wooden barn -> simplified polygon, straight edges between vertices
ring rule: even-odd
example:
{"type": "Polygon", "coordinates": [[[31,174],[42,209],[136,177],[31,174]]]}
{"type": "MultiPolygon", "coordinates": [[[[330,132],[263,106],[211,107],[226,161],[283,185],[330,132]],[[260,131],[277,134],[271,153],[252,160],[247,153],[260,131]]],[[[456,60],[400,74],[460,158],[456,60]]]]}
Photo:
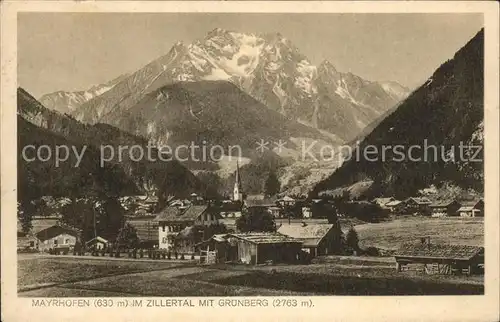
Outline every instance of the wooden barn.
{"type": "Polygon", "coordinates": [[[430,214],[430,206],[432,202],[427,198],[423,197],[411,197],[407,199],[402,203],[403,207],[400,206],[399,209],[403,210],[405,213],[410,214],[426,215],[430,214]]]}
{"type": "Polygon", "coordinates": [[[212,237],[195,245],[195,249],[200,255],[200,263],[205,264],[227,263],[228,262],[235,261],[237,257],[235,253],[236,250],[235,247],[231,247],[228,241],[228,234],[214,234],[212,237]]]}
{"type": "Polygon", "coordinates": [[[262,264],[270,262],[275,263],[293,263],[299,261],[302,245],[301,241],[278,233],[258,232],[251,233],[229,234],[214,235],[211,238],[196,245],[197,248],[200,252],[200,259],[202,263],[214,263],[231,262],[247,264],[262,264]]]}
{"type": "Polygon", "coordinates": [[[481,199],[477,200],[465,201],[461,202],[461,206],[457,211],[458,215],[461,217],[483,217],[484,215],[484,200],[481,199]]]}
{"type": "Polygon", "coordinates": [[[277,233],[242,233],[240,234],[230,234],[228,238],[229,245],[237,245],[237,261],[246,264],[260,264],[268,262],[279,263],[289,263],[298,262],[302,246],[302,241],[277,233]]]}
{"type": "Polygon", "coordinates": [[[282,234],[299,240],[303,242],[302,249],[313,256],[318,256],[339,253],[341,246],[341,234],[340,230],[335,230],[334,224],[321,223],[313,224],[299,223],[301,224],[284,224],[278,228],[278,232],[282,234]]]}
{"type": "Polygon", "coordinates": [[[479,273],[484,265],[484,248],[482,247],[459,245],[431,244],[429,238],[424,238],[420,243],[403,245],[394,255],[396,262],[396,269],[399,271],[407,270],[414,266],[423,270],[427,274],[460,274],[464,273],[468,275],[479,273]]]}
{"type": "Polygon", "coordinates": [[[460,207],[460,204],[455,200],[441,200],[433,202],[430,206],[431,210],[431,216],[434,217],[440,217],[455,216],[459,214],[457,212],[460,207]]]}

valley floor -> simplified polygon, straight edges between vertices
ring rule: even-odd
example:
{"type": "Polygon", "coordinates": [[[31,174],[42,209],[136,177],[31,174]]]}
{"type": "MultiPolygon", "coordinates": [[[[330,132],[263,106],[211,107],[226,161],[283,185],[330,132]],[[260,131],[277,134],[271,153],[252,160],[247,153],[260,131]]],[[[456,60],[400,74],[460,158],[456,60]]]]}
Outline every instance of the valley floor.
{"type": "Polygon", "coordinates": [[[349,257],[333,256],[326,257],[315,263],[307,265],[277,265],[255,266],[231,265],[199,266],[193,261],[176,262],[163,260],[151,261],[124,260],[104,258],[83,258],[41,255],[18,255],[18,292],[20,297],[73,297],[106,296],[251,296],[312,295],[439,295],[482,294],[484,289],[482,276],[430,276],[417,272],[397,272],[392,258],[349,257]]]}

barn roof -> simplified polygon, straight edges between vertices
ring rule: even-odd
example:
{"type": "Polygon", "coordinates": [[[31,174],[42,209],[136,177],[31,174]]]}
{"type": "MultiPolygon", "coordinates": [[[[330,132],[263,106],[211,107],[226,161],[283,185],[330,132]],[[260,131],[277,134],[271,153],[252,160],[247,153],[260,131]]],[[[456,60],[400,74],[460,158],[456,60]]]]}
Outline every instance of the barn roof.
{"type": "Polygon", "coordinates": [[[75,230],[57,225],[54,225],[38,232],[36,236],[39,240],[44,241],[58,236],[62,234],[67,234],[72,236],[77,237],[77,233],[75,230]]]}
{"type": "Polygon", "coordinates": [[[100,236],[96,236],[98,237],[93,238],[86,242],[86,244],[90,244],[94,242],[100,242],[105,243],[107,244],[108,242],[109,241],[104,238],[100,236]]]}
{"type": "Polygon", "coordinates": [[[380,198],[375,198],[373,201],[379,205],[382,206],[386,205],[390,202],[396,200],[392,197],[382,197],[380,198]]]}
{"type": "Polygon", "coordinates": [[[166,207],[156,216],[155,221],[160,222],[177,222],[194,221],[209,208],[205,205],[203,206],[199,206],[193,205],[185,209],[181,209],[174,207],[166,207]]]}
{"type": "Polygon", "coordinates": [[[253,232],[249,233],[229,234],[230,237],[234,237],[256,244],[291,243],[302,243],[302,241],[279,233],[261,232],[253,232]]]}
{"type": "Polygon", "coordinates": [[[317,246],[320,242],[333,227],[333,224],[309,224],[304,226],[301,224],[291,224],[289,225],[285,224],[278,228],[278,232],[284,235],[304,241],[304,246],[308,246],[313,247],[317,246]]]}
{"type": "Polygon", "coordinates": [[[427,205],[431,204],[431,202],[428,198],[424,197],[411,197],[406,200],[407,201],[413,200],[416,203],[420,205],[427,205]]]}
{"type": "Polygon", "coordinates": [[[446,207],[452,204],[457,201],[451,199],[447,199],[449,200],[438,200],[434,202],[429,206],[431,207],[446,207]]]}
{"type": "Polygon", "coordinates": [[[474,206],[463,206],[459,208],[457,212],[469,212],[474,210],[475,209],[474,206]]]}
{"type": "Polygon", "coordinates": [[[221,212],[228,212],[241,211],[243,203],[240,201],[231,201],[229,202],[225,202],[211,206],[215,209],[213,210],[217,210],[221,212]]]}
{"type": "Polygon", "coordinates": [[[245,203],[246,207],[269,207],[276,206],[276,200],[272,199],[252,199],[248,200],[245,200],[245,203]]]}
{"type": "Polygon", "coordinates": [[[391,201],[385,204],[385,206],[390,207],[396,206],[402,203],[402,201],[398,200],[394,200],[392,201],[391,201]]]}
{"type": "Polygon", "coordinates": [[[483,247],[460,245],[436,244],[429,244],[421,243],[419,244],[403,244],[400,249],[395,252],[395,257],[429,258],[438,259],[468,260],[484,251],[483,247]]]}
{"type": "Polygon", "coordinates": [[[484,203],[483,199],[475,199],[473,200],[464,200],[460,201],[460,204],[465,207],[476,207],[482,203],[484,203]]]}
{"type": "Polygon", "coordinates": [[[206,245],[212,241],[219,242],[217,243],[222,243],[227,242],[227,237],[230,235],[226,233],[227,234],[215,234],[210,237],[210,238],[195,244],[195,247],[199,247],[205,245],[206,245]]]}

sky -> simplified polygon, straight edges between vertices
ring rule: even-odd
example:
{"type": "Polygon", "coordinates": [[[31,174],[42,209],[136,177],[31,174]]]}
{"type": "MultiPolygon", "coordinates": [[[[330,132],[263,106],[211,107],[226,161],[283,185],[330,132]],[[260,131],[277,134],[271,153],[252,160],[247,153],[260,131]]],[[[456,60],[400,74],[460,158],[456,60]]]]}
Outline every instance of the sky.
{"type": "Polygon", "coordinates": [[[369,80],[396,81],[413,89],[423,83],[442,63],[448,59],[483,27],[483,14],[423,14],[407,13],[375,14],[303,13],[295,14],[166,13],[32,13],[18,14],[18,84],[37,98],[44,94],[60,90],[71,91],[88,89],[94,85],[104,83],[124,73],[131,73],[168,52],[175,42],[182,41],[189,43],[205,37],[207,33],[215,28],[251,33],[279,32],[291,41],[315,65],[327,58],[340,72],[350,72],[369,80]]]}

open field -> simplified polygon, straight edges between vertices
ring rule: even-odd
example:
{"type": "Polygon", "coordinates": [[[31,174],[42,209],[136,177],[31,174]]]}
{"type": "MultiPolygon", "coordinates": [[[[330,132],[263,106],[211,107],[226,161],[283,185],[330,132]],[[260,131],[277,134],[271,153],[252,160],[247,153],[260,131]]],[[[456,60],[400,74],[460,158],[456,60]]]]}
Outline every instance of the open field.
{"type": "Polygon", "coordinates": [[[62,297],[87,296],[241,296],[322,295],[379,295],[480,294],[484,293],[483,276],[429,276],[416,272],[397,273],[391,258],[348,257],[331,256],[309,265],[273,265],[259,266],[227,265],[199,266],[192,263],[173,263],[161,260],[153,262],[120,261],[103,258],[97,259],[65,258],[44,258],[38,257],[19,259],[18,263],[20,296],[32,297],[37,296],[62,297]]]}
{"type": "Polygon", "coordinates": [[[127,274],[154,270],[171,268],[180,265],[178,262],[158,262],[134,261],[107,259],[98,259],[90,257],[86,258],[58,257],[38,255],[22,255],[18,257],[18,289],[28,289],[35,288],[46,285],[55,285],[63,283],[91,279],[105,276],[127,274]]]}
{"type": "Polygon", "coordinates": [[[431,243],[458,244],[476,246],[483,246],[484,240],[484,218],[461,218],[451,217],[445,218],[411,217],[403,217],[394,220],[380,223],[368,223],[355,226],[360,242],[360,246],[365,247],[372,246],[384,249],[396,249],[403,243],[413,242],[417,240],[419,236],[430,236],[431,243]]]}

